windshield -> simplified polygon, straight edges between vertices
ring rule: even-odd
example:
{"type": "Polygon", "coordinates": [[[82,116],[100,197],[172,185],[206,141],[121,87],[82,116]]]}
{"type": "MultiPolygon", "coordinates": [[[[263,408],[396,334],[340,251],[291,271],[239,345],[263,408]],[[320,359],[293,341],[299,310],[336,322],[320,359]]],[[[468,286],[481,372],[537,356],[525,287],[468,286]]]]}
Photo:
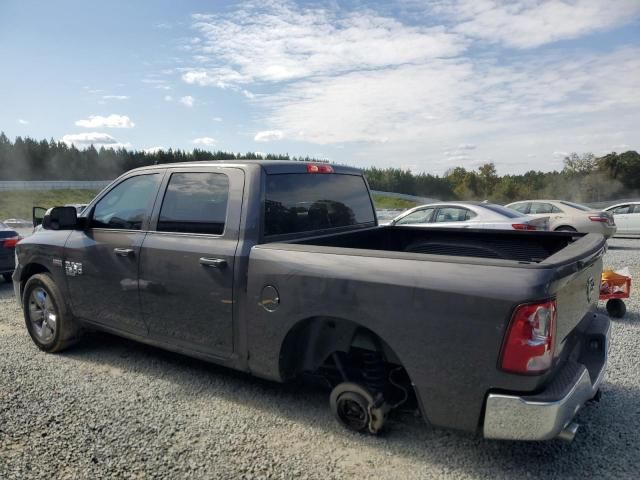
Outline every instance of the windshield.
{"type": "Polygon", "coordinates": [[[561,201],[562,204],[579,210],[584,211],[591,211],[594,209],[593,208],[583,205],[567,201],[561,201]]]}
{"type": "Polygon", "coordinates": [[[266,236],[280,235],[343,227],[374,224],[376,217],[363,176],[358,175],[336,174],[288,174],[266,175],[265,215],[264,224],[266,236]]]}
{"type": "Polygon", "coordinates": [[[482,207],[499,214],[508,218],[516,218],[524,216],[522,213],[516,210],[510,208],[495,204],[481,204],[482,207]]]}

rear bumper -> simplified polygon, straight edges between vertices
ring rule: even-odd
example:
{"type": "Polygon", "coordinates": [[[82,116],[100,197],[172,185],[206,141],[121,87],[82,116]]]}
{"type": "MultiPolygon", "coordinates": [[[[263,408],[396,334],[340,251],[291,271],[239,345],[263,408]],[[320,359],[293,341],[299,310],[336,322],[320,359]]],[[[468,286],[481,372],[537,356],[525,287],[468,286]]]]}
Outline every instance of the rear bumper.
{"type": "Polygon", "coordinates": [[[578,358],[568,360],[549,385],[540,393],[523,396],[500,393],[489,393],[486,403],[483,432],[485,438],[516,440],[547,440],[557,437],[570,422],[581,407],[596,395],[606,368],[610,331],[610,319],[603,315],[595,314],[589,328],[585,333],[582,351],[578,358]]]}

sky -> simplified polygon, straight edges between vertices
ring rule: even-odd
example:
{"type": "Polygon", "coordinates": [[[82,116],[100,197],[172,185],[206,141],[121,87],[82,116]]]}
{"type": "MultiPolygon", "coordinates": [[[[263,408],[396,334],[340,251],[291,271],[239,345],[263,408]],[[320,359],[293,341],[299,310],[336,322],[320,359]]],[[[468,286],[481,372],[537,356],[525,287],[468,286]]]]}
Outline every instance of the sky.
{"type": "Polygon", "coordinates": [[[562,158],[569,152],[604,154],[640,148],[640,0],[432,0],[295,2],[275,0],[240,2],[210,1],[112,1],[108,2],[3,0],[0,4],[0,126],[9,137],[53,138],[84,148],[89,145],[147,150],[174,148],[307,155],[356,166],[395,167],[436,174],[458,165],[473,170],[483,163],[494,162],[500,174],[562,168],[562,158]]]}

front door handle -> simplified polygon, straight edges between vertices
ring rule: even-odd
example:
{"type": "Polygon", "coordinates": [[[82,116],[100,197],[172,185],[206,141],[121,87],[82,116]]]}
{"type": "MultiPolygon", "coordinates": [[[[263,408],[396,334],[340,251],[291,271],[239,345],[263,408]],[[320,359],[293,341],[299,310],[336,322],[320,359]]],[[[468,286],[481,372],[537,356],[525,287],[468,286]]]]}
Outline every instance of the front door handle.
{"type": "Polygon", "coordinates": [[[132,255],[134,252],[134,250],[129,248],[114,248],[114,252],[116,255],[126,257],[132,255]]]}
{"type": "Polygon", "coordinates": [[[199,261],[201,265],[210,267],[217,268],[221,269],[226,267],[227,265],[227,261],[223,259],[216,258],[212,258],[200,257],[199,261]]]}

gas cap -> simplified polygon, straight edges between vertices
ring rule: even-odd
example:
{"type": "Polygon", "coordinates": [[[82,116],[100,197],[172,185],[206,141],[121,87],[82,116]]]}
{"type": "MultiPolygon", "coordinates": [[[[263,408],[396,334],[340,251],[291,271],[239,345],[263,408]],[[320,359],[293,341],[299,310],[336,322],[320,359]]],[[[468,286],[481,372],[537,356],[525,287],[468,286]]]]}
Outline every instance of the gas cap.
{"type": "Polygon", "coordinates": [[[262,289],[260,300],[259,303],[266,311],[270,312],[274,312],[279,306],[280,301],[279,294],[277,290],[274,286],[268,285],[262,289]]]}

